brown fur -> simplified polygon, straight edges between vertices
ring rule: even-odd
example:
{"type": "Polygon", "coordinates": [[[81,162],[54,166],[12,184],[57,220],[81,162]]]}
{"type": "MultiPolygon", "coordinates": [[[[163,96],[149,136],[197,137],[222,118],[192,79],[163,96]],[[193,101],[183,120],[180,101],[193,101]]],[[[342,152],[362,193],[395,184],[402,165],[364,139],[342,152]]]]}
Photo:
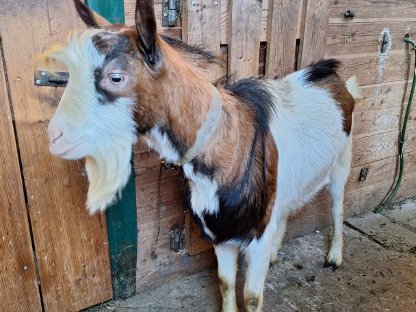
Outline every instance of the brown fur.
{"type": "Polygon", "coordinates": [[[335,100],[338,104],[342,112],[344,121],[343,122],[343,131],[348,135],[350,135],[352,127],[353,118],[352,114],[354,109],[355,101],[352,96],[348,91],[343,80],[336,76],[329,79],[321,80],[323,81],[314,82],[315,85],[319,87],[330,91],[332,94],[335,100]]]}

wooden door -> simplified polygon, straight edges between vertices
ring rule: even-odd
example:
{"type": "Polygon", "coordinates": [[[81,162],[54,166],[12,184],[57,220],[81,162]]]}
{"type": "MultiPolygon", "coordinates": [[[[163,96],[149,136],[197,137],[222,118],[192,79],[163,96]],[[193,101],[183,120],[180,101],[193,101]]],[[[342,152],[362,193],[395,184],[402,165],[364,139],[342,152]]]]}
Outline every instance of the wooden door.
{"type": "Polygon", "coordinates": [[[34,87],[32,63],[34,56],[55,40],[64,39],[72,28],[82,27],[72,1],[32,0],[13,1],[9,0],[0,0],[0,22],[1,50],[5,73],[0,71],[1,138],[0,168],[5,172],[0,179],[0,208],[6,226],[0,227],[0,268],[6,261],[15,262],[13,267],[8,267],[6,271],[0,271],[0,285],[16,283],[22,287],[13,294],[13,288],[0,288],[0,298],[2,309],[9,304],[12,310],[33,311],[40,310],[40,297],[45,311],[75,311],[111,299],[112,293],[105,215],[88,216],[85,207],[86,181],[82,162],[65,161],[51,156],[48,151],[46,126],[62,94],[62,88],[34,87]],[[14,235],[11,249],[6,243],[8,235],[14,235]],[[7,75],[8,88],[5,92],[4,73],[7,75]],[[30,226],[34,251],[34,259],[29,233],[30,226]],[[22,186],[25,190],[27,214],[25,206],[22,186]],[[35,264],[37,264],[38,281],[35,274],[35,264]],[[15,281],[10,279],[19,273],[15,281]],[[19,169],[18,154],[21,166],[21,173],[19,169]],[[17,303],[19,308],[13,309],[17,303]],[[11,126],[13,120],[14,130],[11,126]]]}
{"type": "Polygon", "coordinates": [[[0,228],[0,305],[3,311],[41,311],[41,305],[37,278],[27,213],[18,156],[10,106],[6,84],[2,52],[0,49],[0,213],[1,217],[0,228]]]}

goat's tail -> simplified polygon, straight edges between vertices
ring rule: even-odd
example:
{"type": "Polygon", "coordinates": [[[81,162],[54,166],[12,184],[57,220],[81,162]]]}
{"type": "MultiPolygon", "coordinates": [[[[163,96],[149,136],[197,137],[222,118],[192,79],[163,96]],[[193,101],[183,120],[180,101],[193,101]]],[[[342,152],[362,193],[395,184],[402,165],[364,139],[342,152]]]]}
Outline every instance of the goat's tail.
{"type": "Polygon", "coordinates": [[[362,98],[361,89],[358,83],[356,75],[352,76],[345,82],[345,85],[348,91],[354,99],[355,100],[360,99],[362,98]]]}

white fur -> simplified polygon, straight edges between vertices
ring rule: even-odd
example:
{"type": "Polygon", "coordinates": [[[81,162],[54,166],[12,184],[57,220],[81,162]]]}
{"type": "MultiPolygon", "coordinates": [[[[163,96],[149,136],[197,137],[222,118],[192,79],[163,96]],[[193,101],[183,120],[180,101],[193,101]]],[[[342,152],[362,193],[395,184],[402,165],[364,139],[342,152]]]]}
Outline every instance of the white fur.
{"type": "Polygon", "coordinates": [[[223,284],[221,289],[222,295],[222,311],[227,312],[231,312],[237,311],[236,299],[235,292],[235,288],[237,268],[237,262],[238,254],[239,250],[237,246],[226,244],[219,244],[215,246],[215,251],[218,261],[218,275],[220,279],[226,283],[228,287],[224,290],[223,284]]]}
{"type": "Polygon", "coordinates": [[[213,214],[217,214],[219,210],[219,204],[217,192],[218,188],[218,185],[215,179],[211,179],[204,175],[199,173],[195,173],[193,167],[190,163],[186,163],[183,167],[184,172],[189,182],[191,190],[191,206],[193,211],[200,219],[204,228],[205,233],[209,235],[211,239],[215,239],[215,235],[208,229],[204,222],[203,214],[206,213],[213,214]]]}
{"type": "Polygon", "coordinates": [[[355,99],[362,99],[361,89],[359,87],[358,81],[356,75],[352,76],[348,79],[346,80],[345,85],[348,91],[352,96],[355,99]]]}
{"type": "Polygon", "coordinates": [[[177,163],[180,157],[178,152],[175,149],[166,134],[162,134],[159,127],[157,125],[145,134],[144,139],[148,146],[159,154],[160,157],[171,163],[177,163]]]}
{"type": "Polygon", "coordinates": [[[96,93],[94,71],[98,67],[102,66],[104,58],[95,47],[91,38],[103,30],[89,29],[79,33],[73,33],[66,44],[55,45],[46,52],[47,57],[56,59],[64,63],[68,69],[70,78],[59,105],[48,127],[50,139],[50,148],[52,153],[67,159],[78,159],[86,156],[86,167],[89,183],[87,198],[87,208],[91,214],[102,211],[114,201],[121,190],[126,184],[130,175],[131,168],[130,161],[132,150],[132,145],[136,142],[135,123],[133,117],[133,109],[136,101],[128,98],[121,98],[113,103],[100,103],[96,93]]]}

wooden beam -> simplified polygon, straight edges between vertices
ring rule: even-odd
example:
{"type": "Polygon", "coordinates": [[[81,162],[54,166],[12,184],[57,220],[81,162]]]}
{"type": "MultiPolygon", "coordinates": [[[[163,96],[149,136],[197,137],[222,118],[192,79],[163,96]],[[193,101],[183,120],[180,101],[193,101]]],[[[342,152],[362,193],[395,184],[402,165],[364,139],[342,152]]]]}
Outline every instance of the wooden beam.
{"type": "MultiPolygon", "coordinates": [[[[218,0],[187,0],[185,13],[183,16],[183,40],[192,45],[196,45],[205,48],[218,56],[221,54],[220,45],[220,33],[217,26],[220,24],[221,16],[221,2],[218,0]]],[[[213,80],[220,77],[221,73],[220,66],[213,64],[208,69],[213,80]]]]}
{"type": "Polygon", "coordinates": [[[266,78],[273,79],[281,78],[292,72],[296,69],[297,55],[297,42],[299,31],[303,0],[269,0],[269,25],[268,40],[266,62],[266,78]]]}
{"type": "Polygon", "coordinates": [[[0,229],[0,301],[3,311],[7,312],[20,311],[41,311],[41,303],[33,251],[25,200],[14,130],[12,123],[12,117],[6,84],[6,76],[4,70],[3,57],[0,40],[0,155],[0,214],[2,219],[0,229]]]}
{"type": "Polygon", "coordinates": [[[326,31],[328,27],[329,11],[330,0],[308,0],[306,8],[306,16],[305,21],[303,41],[301,44],[301,48],[300,67],[302,68],[306,67],[312,63],[324,58],[326,45],[326,31]]]}
{"type": "Polygon", "coordinates": [[[262,10],[262,0],[247,0],[243,1],[239,0],[231,0],[231,33],[229,49],[229,68],[228,73],[236,78],[241,78],[245,77],[258,76],[260,39],[261,14],[262,10]]]}

